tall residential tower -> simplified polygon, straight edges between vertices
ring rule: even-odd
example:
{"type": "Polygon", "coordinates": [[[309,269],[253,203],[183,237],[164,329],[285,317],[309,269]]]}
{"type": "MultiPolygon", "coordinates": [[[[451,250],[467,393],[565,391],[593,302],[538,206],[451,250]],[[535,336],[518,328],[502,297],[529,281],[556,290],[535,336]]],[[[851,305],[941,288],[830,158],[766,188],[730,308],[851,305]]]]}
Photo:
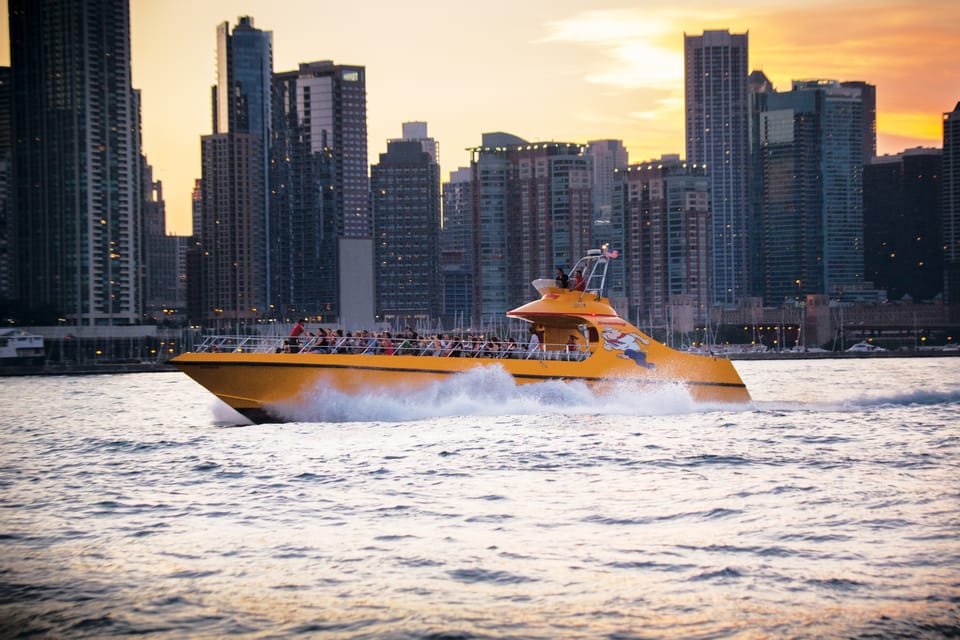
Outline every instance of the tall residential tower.
{"type": "Polygon", "coordinates": [[[860,89],[829,80],[794,81],[791,92],[769,92],[758,118],[758,168],[762,187],[759,205],[760,252],[764,278],[763,296],[766,304],[779,304],[806,294],[827,294],[838,297],[847,292],[864,288],[862,103],[860,89]]]}
{"type": "Polygon", "coordinates": [[[270,211],[271,272],[273,280],[271,304],[274,311],[288,317],[314,317],[321,322],[338,323],[348,328],[370,327],[374,316],[373,255],[370,224],[367,155],[365,67],[320,61],[300,64],[297,69],[273,75],[273,128],[271,140],[270,211]]]}
{"type": "Polygon", "coordinates": [[[19,294],[23,306],[56,314],[72,325],[128,325],[140,322],[140,258],[138,143],[136,106],[131,86],[129,9],[127,0],[9,0],[12,83],[14,194],[20,281],[19,294]]]}
{"type": "Polygon", "coordinates": [[[945,302],[949,304],[960,304],[960,101],[952,112],[943,113],[943,185],[942,198],[945,302]]]}
{"type": "Polygon", "coordinates": [[[731,305],[746,294],[749,281],[749,210],[747,173],[749,144],[748,137],[748,34],[733,34],[725,31],[706,31],[700,36],[684,35],[686,138],[686,162],[705,166],[711,181],[712,304],[731,305]]]}
{"type": "Polygon", "coordinates": [[[441,294],[439,237],[441,221],[440,208],[441,203],[439,166],[420,139],[389,141],[387,153],[380,154],[379,163],[371,167],[371,182],[375,253],[376,308],[378,319],[399,326],[434,326],[441,313],[441,294]]]}
{"type": "Polygon", "coordinates": [[[231,35],[227,22],[217,27],[217,83],[212,90],[212,134],[201,138],[202,177],[200,229],[194,229],[201,244],[200,274],[196,274],[200,291],[201,317],[194,319],[207,323],[236,325],[253,321],[265,313],[269,298],[270,268],[268,237],[269,217],[267,190],[268,152],[270,117],[270,79],[272,71],[272,32],[255,29],[252,17],[239,17],[231,35]]]}

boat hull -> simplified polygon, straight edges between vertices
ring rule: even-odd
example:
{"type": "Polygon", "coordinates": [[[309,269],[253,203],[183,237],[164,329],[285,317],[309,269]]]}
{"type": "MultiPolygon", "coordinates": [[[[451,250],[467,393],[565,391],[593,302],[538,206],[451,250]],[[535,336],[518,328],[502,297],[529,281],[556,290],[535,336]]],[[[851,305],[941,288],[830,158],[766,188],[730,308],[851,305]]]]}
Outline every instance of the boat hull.
{"type": "Polygon", "coordinates": [[[694,400],[702,402],[747,402],[751,398],[730,360],[673,352],[669,361],[661,359],[658,366],[640,367],[633,361],[601,349],[583,359],[567,359],[566,353],[546,354],[545,359],[505,359],[343,354],[283,353],[186,353],[174,359],[172,364],[209,390],[228,405],[254,422],[276,422],[285,420],[285,408],[306,401],[313,391],[331,389],[349,395],[377,392],[401,393],[406,390],[416,390],[479,367],[502,367],[520,384],[542,382],[550,380],[581,381],[602,393],[621,389],[624,381],[638,385],[679,382],[685,386],[694,400]]]}

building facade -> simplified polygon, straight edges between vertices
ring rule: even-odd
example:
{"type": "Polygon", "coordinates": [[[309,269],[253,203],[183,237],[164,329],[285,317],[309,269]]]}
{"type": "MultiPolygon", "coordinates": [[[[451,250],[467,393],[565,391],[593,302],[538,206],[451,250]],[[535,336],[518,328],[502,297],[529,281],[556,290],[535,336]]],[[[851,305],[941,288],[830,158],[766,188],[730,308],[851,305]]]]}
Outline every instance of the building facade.
{"type": "Polygon", "coordinates": [[[863,183],[864,201],[864,236],[865,278],[878,288],[885,289],[890,300],[900,300],[906,297],[918,302],[931,300],[943,293],[943,256],[941,195],[942,150],[915,148],[893,156],[876,157],[864,167],[863,183]]]}
{"type": "Polygon", "coordinates": [[[942,215],[943,223],[942,227],[944,254],[944,282],[945,302],[952,305],[960,304],[960,101],[952,112],[943,113],[942,215]]]}
{"type": "Polygon", "coordinates": [[[334,200],[341,233],[346,238],[369,238],[371,234],[367,153],[365,68],[361,66],[334,64],[331,60],[300,64],[298,72],[300,90],[298,106],[312,149],[328,149],[331,155],[334,174],[334,200]]]}
{"type": "Polygon", "coordinates": [[[217,83],[212,90],[212,134],[201,137],[201,201],[200,229],[195,229],[201,246],[200,271],[190,285],[199,287],[200,317],[193,320],[209,325],[237,329],[262,317],[270,302],[271,264],[268,237],[270,227],[267,186],[269,161],[268,150],[271,119],[270,80],[272,72],[272,32],[255,29],[253,18],[242,16],[232,31],[226,22],[217,26],[217,83]]]}
{"type": "Polygon", "coordinates": [[[418,139],[389,141],[387,153],[380,154],[378,163],[371,167],[372,212],[374,224],[376,315],[378,320],[400,329],[406,327],[433,327],[441,314],[441,290],[439,238],[441,222],[440,174],[438,164],[418,139]]]}
{"type": "Polygon", "coordinates": [[[136,105],[131,85],[129,10],[127,0],[13,0],[9,3],[11,52],[13,191],[19,280],[18,295],[21,306],[73,325],[104,326],[137,324],[140,320],[140,285],[139,156],[136,105]]]}
{"type": "Polygon", "coordinates": [[[705,166],[711,181],[712,302],[716,305],[733,305],[748,292],[750,260],[748,256],[750,231],[748,189],[748,34],[732,34],[727,31],[706,31],[700,36],[684,35],[686,161],[701,166],[705,166]]]}
{"type": "Polygon", "coordinates": [[[474,246],[472,222],[472,186],[471,171],[469,167],[462,167],[450,173],[448,182],[442,184],[442,220],[440,236],[440,259],[443,292],[441,318],[445,326],[455,328],[464,326],[470,322],[472,317],[472,270],[474,246]]]}
{"type": "Polygon", "coordinates": [[[312,103],[309,79],[302,79],[299,70],[274,74],[272,85],[274,123],[271,131],[270,209],[271,228],[269,241],[272,256],[271,275],[273,279],[269,313],[274,317],[287,320],[305,317],[317,318],[322,322],[335,322],[339,316],[338,240],[342,232],[342,223],[336,206],[333,153],[330,147],[314,148],[314,138],[310,133],[312,103]]]}
{"type": "Polygon", "coordinates": [[[582,145],[562,142],[529,143],[509,134],[484,134],[483,145],[472,150],[473,233],[476,240],[473,261],[473,316],[475,325],[488,325],[500,322],[507,311],[529,300],[531,296],[530,284],[534,279],[553,276],[557,267],[568,269],[591,248],[593,211],[592,188],[592,160],[584,155],[582,145]]]}
{"type": "MultiPolygon", "coordinates": [[[[704,322],[712,306],[710,280],[710,181],[704,168],[683,163],[675,154],[660,159],[632,165],[619,173],[613,200],[614,218],[622,221],[623,236],[620,240],[626,308],[618,310],[638,326],[651,330],[668,330],[674,325],[673,310],[681,299],[684,307],[692,309],[690,320],[704,322]]],[[[685,323],[679,330],[688,330],[685,323]]]]}
{"type": "Polygon", "coordinates": [[[203,212],[199,240],[201,247],[201,271],[195,275],[200,289],[201,315],[197,320],[203,324],[233,331],[260,318],[266,305],[266,236],[263,203],[262,143],[258,135],[242,133],[210,134],[201,138],[203,212]]]}
{"type": "Polygon", "coordinates": [[[863,164],[867,165],[877,154],[876,109],[876,86],[863,81],[845,81],[840,83],[840,87],[859,89],[861,102],[861,156],[863,164]]]}
{"type": "Polygon", "coordinates": [[[791,92],[769,92],[759,119],[757,166],[762,186],[760,201],[759,244],[763,273],[763,296],[765,304],[778,305],[787,300],[797,301],[806,294],[826,294],[840,298],[844,293],[864,289],[863,236],[862,131],[860,89],[843,87],[835,81],[794,81],[791,92]]]}
{"type": "Polygon", "coordinates": [[[390,140],[387,142],[404,141],[416,141],[420,143],[423,150],[431,156],[433,162],[439,165],[439,143],[433,138],[428,135],[428,123],[421,121],[402,122],[402,137],[390,140]]]}
{"type": "MultiPolygon", "coordinates": [[[[629,156],[621,140],[607,140],[588,141],[584,154],[592,160],[593,219],[592,224],[593,249],[606,245],[613,250],[620,247],[623,228],[621,224],[615,224],[613,218],[613,201],[618,173],[627,169],[629,162],[629,156]]],[[[608,292],[611,302],[615,305],[626,305],[622,287],[625,277],[624,262],[619,260],[614,260],[609,263],[607,272],[608,292]]]]}
{"type": "Polygon", "coordinates": [[[300,64],[297,69],[273,75],[273,128],[271,138],[270,205],[271,313],[281,318],[310,317],[325,323],[357,324],[368,327],[373,320],[374,289],[372,276],[373,260],[369,207],[369,183],[367,178],[365,68],[322,61],[300,64]],[[344,256],[347,252],[351,264],[370,264],[345,274],[344,256]]]}
{"type": "Polygon", "coordinates": [[[12,92],[10,67],[0,67],[0,301],[13,301],[18,297],[17,268],[16,262],[14,212],[12,197],[12,137],[11,106],[12,92]]]}

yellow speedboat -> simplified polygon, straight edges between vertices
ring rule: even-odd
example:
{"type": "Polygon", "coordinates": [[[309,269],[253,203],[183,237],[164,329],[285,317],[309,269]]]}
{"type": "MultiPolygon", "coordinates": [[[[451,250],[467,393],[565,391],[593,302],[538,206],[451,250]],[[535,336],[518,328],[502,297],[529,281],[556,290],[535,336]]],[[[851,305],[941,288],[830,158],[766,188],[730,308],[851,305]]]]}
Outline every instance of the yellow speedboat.
{"type": "Polygon", "coordinates": [[[197,349],[174,358],[171,363],[253,422],[275,422],[284,420],[279,408],[306,396],[310,391],[325,386],[350,395],[371,390],[416,389],[481,366],[502,366],[519,384],[550,380],[581,381],[603,393],[603,388],[628,382],[640,384],[683,383],[695,401],[744,403],[751,399],[745,386],[729,359],[677,351],[657,342],[620,317],[604,296],[609,257],[594,249],[573,268],[586,274],[584,290],[561,289],[552,278],[532,282],[542,297],[507,313],[508,317],[526,321],[537,338],[536,348],[506,349],[501,344],[478,341],[476,349],[436,349],[436,341],[419,341],[392,355],[374,353],[364,344],[344,346],[329,352],[317,352],[313,340],[297,340],[292,348],[289,338],[235,337],[209,337],[197,349]]]}

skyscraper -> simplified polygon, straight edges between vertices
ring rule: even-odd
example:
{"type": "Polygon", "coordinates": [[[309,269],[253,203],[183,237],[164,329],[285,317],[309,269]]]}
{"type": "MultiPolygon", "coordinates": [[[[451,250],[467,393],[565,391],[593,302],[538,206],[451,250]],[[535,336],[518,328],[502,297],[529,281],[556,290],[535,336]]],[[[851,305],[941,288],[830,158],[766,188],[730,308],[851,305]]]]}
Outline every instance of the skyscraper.
{"type": "Polygon", "coordinates": [[[440,238],[440,253],[443,294],[442,305],[442,318],[446,326],[458,327],[472,318],[472,270],[474,246],[471,210],[472,202],[472,190],[471,171],[469,167],[462,167],[451,172],[449,181],[442,185],[442,224],[440,238]]]}
{"type": "Polygon", "coordinates": [[[227,22],[217,26],[217,82],[212,91],[213,134],[201,137],[202,176],[201,185],[201,224],[198,233],[202,248],[200,281],[203,322],[236,324],[254,320],[265,312],[270,297],[269,218],[267,183],[270,112],[270,79],[272,71],[272,33],[256,29],[252,18],[243,16],[231,33],[227,22]]]}
{"type": "Polygon", "coordinates": [[[77,325],[128,325],[140,322],[140,234],[138,214],[138,123],[131,84],[129,10],[127,0],[13,0],[9,1],[12,74],[14,195],[19,261],[19,298],[24,307],[46,311],[77,325]]]}
{"type": "Polygon", "coordinates": [[[15,228],[14,223],[11,182],[12,174],[12,138],[11,105],[12,92],[10,67],[0,67],[0,300],[13,300],[17,298],[17,272],[15,246],[15,228]]]}
{"type": "Polygon", "coordinates": [[[224,133],[202,136],[201,141],[202,177],[201,181],[203,214],[199,238],[202,248],[201,270],[198,282],[202,307],[201,317],[194,319],[205,324],[236,329],[239,325],[256,319],[266,308],[266,237],[263,201],[262,142],[258,136],[246,133],[224,133]]]}
{"type": "Polygon", "coordinates": [[[475,238],[473,311],[475,324],[499,322],[505,312],[529,300],[529,283],[534,279],[552,276],[558,266],[569,267],[591,247],[593,210],[592,191],[592,160],[584,155],[582,145],[562,142],[528,143],[508,133],[483,134],[483,145],[472,150],[473,233],[475,238]]]}
{"type": "MultiPolygon", "coordinates": [[[[589,140],[584,154],[592,160],[592,181],[593,217],[592,224],[593,248],[598,248],[606,244],[613,248],[622,248],[622,236],[623,228],[618,217],[615,224],[612,212],[613,196],[618,173],[626,170],[629,164],[628,153],[621,140],[589,140]]],[[[608,266],[607,279],[607,293],[613,305],[626,305],[624,285],[625,269],[623,260],[612,260],[608,266]]]]}
{"type": "Polygon", "coordinates": [[[419,139],[389,141],[387,153],[380,154],[379,162],[371,167],[372,210],[374,223],[376,304],[377,318],[382,321],[411,326],[426,322],[432,325],[439,318],[441,298],[439,249],[440,217],[440,184],[439,167],[419,139]]]}
{"type": "Polygon", "coordinates": [[[614,218],[622,221],[622,236],[616,244],[622,248],[627,310],[638,326],[665,328],[670,320],[668,306],[682,296],[696,309],[696,321],[704,321],[710,308],[709,213],[709,180],[704,169],[681,162],[678,156],[674,155],[630,166],[617,174],[613,202],[614,218]]]}
{"type": "Polygon", "coordinates": [[[865,278],[878,288],[885,289],[889,298],[895,300],[908,296],[916,301],[931,300],[943,291],[943,259],[941,189],[942,153],[940,149],[914,148],[896,155],[873,158],[864,168],[864,234],[865,278]]]}
{"type": "Polygon", "coordinates": [[[311,120],[308,107],[312,108],[309,87],[302,82],[298,70],[274,74],[272,92],[274,104],[271,144],[270,200],[272,275],[273,279],[271,307],[277,315],[288,318],[316,317],[325,322],[335,322],[339,316],[338,287],[338,229],[343,227],[336,214],[333,174],[332,149],[326,146],[314,147],[314,140],[309,133],[311,120]]]}
{"type": "Polygon", "coordinates": [[[786,299],[795,300],[799,295],[809,293],[839,295],[846,291],[863,288],[863,213],[861,115],[860,88],[843,88],[836,80],[793,81],[792,92],[768,92],[763,112],[759,113],[759,167],[762,182],[760,242],[764,275],[763,297],[767,304],[780,304],[786,299]]]}
{"type": "Polygon", "coordinates": [[[271,139],[270,216],[273,293],[271,304],[279,312],[289,315],[315,316],[324,322],[337,322],[350,327],[368,327],[373,320],[373,254],[370,225],[367,167],[365,68],[324,61],[299,64],[298,69],[273,75],[273,130],[271,139]]]}
{"type": "Polygon", "coordinates": [[[331,60],[300,64],[298,74],[302,91],[300,107],[303,113],[304,125],[308,131],[313,149],[329,149],[333,159],[335,204],[343,236],[353,238],[369,238],[371,233],[369,210],[369,191],[367,155],[365,68],[361,66],[334,64],[331,60]]]}
{"type": "Polygon", "coordinates": [[[594,140],[588,142],[585,153],[593,162],[593,184],[594,221],[609,221],[611,204],[615,175],[617,171],[625,170],[629,164],[628,153],[621,140],[594,140]]]}
{"type": "Polygon", "coordinates": [[[863,81],[847,81],[839,83],[841,87],[859,89],[862,103],[861,128],[861,144],[863,164],[868,164],[877,154],[876,139],[876,86],[863,81]]]}
{"type": "Polygon", "coordinates": [[[942,201],[945,293],[945,301],[949,304],[960,304],[960,101],[952,112],[943,113],[943,197],[942,201]]]}
{"type": "Polygon", "coordinates": [[[746,294],[749,283],[749,206],[747,184],[748,150],[748,34],[731,34],[725,31],[706,31],[700,36],[684,35],[686,139],[686,162],[705,166],[711,182],[712,303],[716,305],[730,305],[746,294]]]}

